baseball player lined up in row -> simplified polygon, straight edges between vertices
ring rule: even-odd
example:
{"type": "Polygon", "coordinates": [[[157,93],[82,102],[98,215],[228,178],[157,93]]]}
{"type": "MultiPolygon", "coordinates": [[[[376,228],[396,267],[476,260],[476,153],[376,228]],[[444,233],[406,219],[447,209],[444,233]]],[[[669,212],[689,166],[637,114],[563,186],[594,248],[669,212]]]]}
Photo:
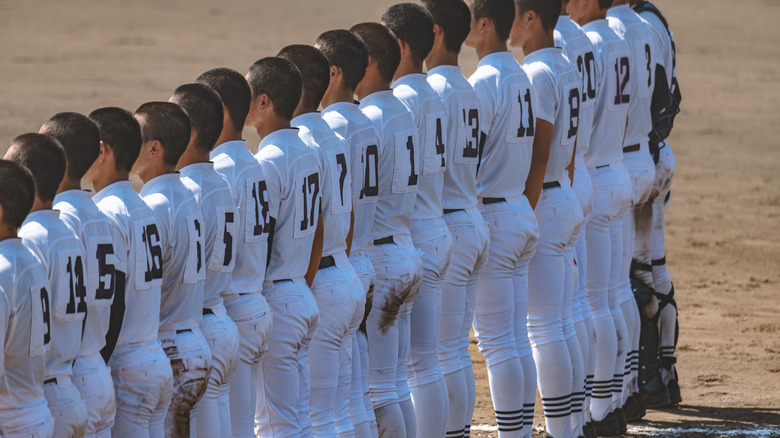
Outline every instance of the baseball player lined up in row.
{"type": "Polygon", "coordinates": [[[643,416],[637,381],[638,311],[630,301],[629,262],[635,251],[643,262],[657,245],[654,210],[658,194],[668,190],[668,163],[652,186],[648,133],[671,105],[659,97],[670,84],[649,26],[621,0],[471,0],[427,0],[390,7],[378,22],[320,34],[314,46],[294,45],[252,64],[246,77],[228,68],[213,69],[174,91],[168,102],[143,103],[134,114],[118,108],[101,108],[87,117],[73,113],[56,114],[36,133],[17,137],[0,165],[0,182],[14,191],[0,194],[0,335],[5,335],[5,382],[0,389],[0,433],[4,436],[167,436],[468,437],[477,393],[467,342],[472,323],[486,362],[500,437],[530,437],[538,381],[548,437],[611,436],[625,432],[625,421],[643,416]],[[475,48],[481,63],[468,81],[457,66],[463,43],[475,48]],[[253,157],[240,134],[247,125],[263,139],[253,157]],[[145,183],[138,195],[127,178],[132,171],[145,183]],[[522,67],[508,50],[507,42],[525,53],[522,67]],[[97,194],[79,190],[82,180],[91,182],[97,194]]]}

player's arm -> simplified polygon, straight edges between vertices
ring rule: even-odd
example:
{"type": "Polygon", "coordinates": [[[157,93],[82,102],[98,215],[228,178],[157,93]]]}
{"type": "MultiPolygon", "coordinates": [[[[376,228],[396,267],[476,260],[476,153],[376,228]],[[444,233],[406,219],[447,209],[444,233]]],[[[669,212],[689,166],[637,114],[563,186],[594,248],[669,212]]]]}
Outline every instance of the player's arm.
{"type": "Polygon", "coordinates": [[[354,222],[354,211],[350,211],[350,225],[348,233],[346,239],[346,246],[347,244],[346,254],[348,258],[351,253],[351,247],[353,238],[354,222]]]}
{"type": "Polygon", "coordinates": [[[542,119],[536,118],[536,129],[534,138],[531,164],[529,174],[526,183],[524,193],[528,200],[532,208],[535,208],[540,196],[549,155],[550,147],[552,139],[553,125],[542,119]]]}
{"type": "Polygon", "coordinates": [[[305,278],[308,285],[312,285],[319,266],[323,248],[323,240],[324,227],[321,212],[319,215],[310,257],[309,266],[305,278]]]}
{"type": "Polygon", "coordinates": [[[570,184],[573,188],[574,178],[575,158],[576,154],[577,142],[575,137],[575,142],[570,163],[567,167],[566,169],[568,172],[570,183],[570,184]]]}
{"type": "Polygon", "coordinates": [[[656,64],[655,75],[655,85],[652,96],[651,103],[651,113],[653,117],[655,117],[668,107],[670,103],[670,86],[667,79],[667,75],[664,66],[660,64],[656,64]]]}
{"type": "Polygon", "coordinates": [[[107,364],[116,346],[123,322],[126,306],[125,300],[126,292],[126,280],[129,263],[128,258],[127,244],[122,233],[118,233],[117,223],[111,219],[115,227],[112,227],[114,238],[116,259],[115,270],[114,295],[109,314],[109,326],[105,336],[106,343],[100,353],[103,358],[105,363],[107,364]]]}

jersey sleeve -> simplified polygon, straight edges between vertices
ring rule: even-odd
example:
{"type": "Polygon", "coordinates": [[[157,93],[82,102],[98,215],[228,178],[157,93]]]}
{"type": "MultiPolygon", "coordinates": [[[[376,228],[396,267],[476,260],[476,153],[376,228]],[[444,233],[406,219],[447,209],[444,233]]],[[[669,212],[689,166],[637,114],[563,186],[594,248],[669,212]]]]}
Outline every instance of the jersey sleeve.
{"type": "MultiPolygon", "coordinates": [[[[8,326],[11,309],[10,300],[2,287],[0,285],[0,339],[3,343],[3,349],[5,352],[5,346],[6,336],[8,332],[8,326]]],[[[5,354],[0,354],[0,378],[3,378],[5,372],[4,363],[4,358],[5,354]]]]}
{"type": "MultiPolygon", "coordinates": [[[[469,80],[477,94],[480,102],[480,121],[483,122],[492,121],[496,115],[496,110],[498,107],[495,96],[491,87],[489,87],[486,80],[481,78],[474,78],[473,76],[469,80]]],[[[489,129],[483,129],[484,132],[489,132],[489,129]]]]}
{"type": "Polygon", "coordinates": [[[536,97],[536,113],[536,117],[554,125],[556,112],[559,102],[555,81],[552,72],[540,66],[531,65],[526,71],[533,87],[532,91],[536,97]]]}

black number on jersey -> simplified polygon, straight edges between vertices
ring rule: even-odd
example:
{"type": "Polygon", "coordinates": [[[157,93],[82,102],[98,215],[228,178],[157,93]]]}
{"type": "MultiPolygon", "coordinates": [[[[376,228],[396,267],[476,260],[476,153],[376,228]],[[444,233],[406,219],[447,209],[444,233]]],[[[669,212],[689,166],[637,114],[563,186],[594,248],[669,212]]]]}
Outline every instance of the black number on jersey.
{"type": "Polygon", "coordinates": [[[629,61],[628,57],[621,57],[616,59],[615,66],[614,64],[616,83],[616,95],[614,101],[614,105],[626,104],[630,102],[630,94],[626,92],[626,87],[629,81],[630,73],[629,61]]]}
{"type": "Polygon", "coordinates": [[[303,178],[302,184],[303,214],[303,218],[300,224],[300,230],[302,231],[306,230],[311,226],[315,225],[316,221],[316,216],[318,212],[317,208],[317,197],[319,194],[319,173],[313,173],[308,176],[303,178]]]}
{"type": "Polygon", "coordinates": [[[652,87],[652,83],[653,73],[651,69],[651,52],[650,47],[647,43],[644,47],[645,51],[646,61],[646,66],[648,74],[648,88],[652,87]]]}
{"type": "Polygon", "coordinates": [[[377,170],[378,166],[378,145],[370,145],[366,147],[364,156],[360,157],[364,168],[364,174],[363,187],[361,188],[359,200],[365,197],[373,197],[378,196],[377,170]]]}
{"type": "Polygon", "coordinates": [[[340,189],[341,205],[344,206],[344,186],[347,174],[347,166],[345,154],[337,154],[336,157],[337,166],[340,170],[340,174],[339,179],[340,189]]]}
{"type": "Polygon", "coordinates": [[[413,136],[408,136],[406,147],[410,154],[410,162],[411,170],[410,175],[408,179],[408,186],[413,186],[417,185],[418,180],[418,176],[415,170],[414,149],[413,136]]]}
{"type": "Polygon", "coordinates": [[[40,296],[42,312],[43,322],[45,329],[43,335],[44,341],[44,345],[49,344],[51,337],[51,325],[50,304],[49,293],[44,286],[40,291],[40,296]]]}
{"type": "Polygon", "coordinates": [[[520,106],[520,126],[517,131],[517,137],[522,138],[527,136],[530,137],[534,136],[535,128],[535,122],[533,114],[533,106],[531,93],[530,89],[526,89],[525,95],[522,94],[522,90],[518,92],[518,102],[520,106]],[[527,115],[528,125],[524,126],[524,114],[526,113],[524,110],[524,102],[527,107],[527,115]]]}
{"type": "Polygon", "coordinates": [[[570,119],[570,127],[567,133],[567,138],[570,139],[576,136],[578,131],[579,117],[580,95],[579,90],[573,88],[570,90],[569,97],[570,119]]]}
{"type": "Polygon", "coordinates": [[[441,156],[441,167],[445,167],[445,145],[443,141],[442,125],[442,121],[439,117],[436,120],[436,133],[435,137],[436,153],[441,156]]]}
{"type": "Polygon", "coordinates": [[[83,264],[81,256],[76,256],[75,260],[69,256],[66,268],[69,278],[69,301],[66,306],[66,314],[85,313],[87,310],[86,299],[87,291],[84,282],[84,273],[83,264]]]}
{"type": "Polygon", "coordinates": [[[223,242],[225,246],[225,251],[223,259],[223,266],[229,266],[232,260],[233,256],[233,237],[229,231],[228,224],[233,224],[235,219],[233,212],[225,212],[225,225],[223,233],[223,242]]]}
{"type": "Polygon", "coordinates": [[[97,244],[96,256],[98,261],[98,269],[99,283],[96,292],[96,299],[112,299],[116,287],[115,283],[116,273],[115,266],[107,261],[107,256],[114,254],[113,244],[97,244]]]}
{"type": "Polygon", "coordinates": [[[197,261],[196,268],[196,273],[201,272],[202,266],[202,247],[201,238],[202,240],[201,226],[199,220],[195,219],[194,222],[195,229],[197,233],[196,248],[196,257],[197,261]]]}
{"type": "Polygon", "coordinates": [[[145,273],[145,281],[150,282],[156,279],[161,279],[163,274],[163,263],[162,250],[160,244],[160,236],[156,224],[149,224],[143,228],[143,240],[145,247],[147,269],[145,273]]]}
{"type": "Polygon", "coordinates": [[[478,109],[469,109],[468,114],[464,108],[463,113],[464,122],[467,127],[471,129],[471,133],[463,150],[462,156],[465,158],[478,158],[479,136],[480,138],[478,109]]]}
{"type": "Polygon", "coordinates": [[[584,103],[591,99],[594,99],[596,94],[595,85],[595,58],[593,52],[587,52],[584,56],[580,55],[577,60],[577,66],[582,78],[582,86],[583,92],[581,100],[581,103],[584,103]]]}
{"type": "Polygon", "coordinates": [[[270,222],[268,217],[269,207],[266,197],[267,189],[267,185],[265,181],[258,181],[252,184],[252,197],[254,201],[254,210],[255,224],[253,228],[253,236],[259,236],[270,231],[270,222]]]}

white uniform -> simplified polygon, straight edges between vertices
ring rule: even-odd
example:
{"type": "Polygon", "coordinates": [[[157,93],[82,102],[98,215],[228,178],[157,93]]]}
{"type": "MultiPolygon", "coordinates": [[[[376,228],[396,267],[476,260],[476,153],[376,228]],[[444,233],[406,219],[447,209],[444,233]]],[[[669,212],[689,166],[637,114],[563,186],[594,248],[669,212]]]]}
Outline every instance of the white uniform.
{"type": "Polygon", "coordinates": [[[590,309],[596,334],[595,354],[596,360],[591,408],[591,415],[594,421],[600,421],[615,408],[611,400],[613,383],[622,387],[622,372],[615,376],[618,352],[617,338],[625,335],[625,324],[610,313],[610,305],[617,302],[617,285],[619,281],[622,255],[622,223],[617,220],[629,210],[631,195],[631,186],[627,171],[622,164],[622,142],[625,130],[627,112],[631,98],[629,80],[631,74],[630,53],[628,44],[610,29],[606,18],[586,23],[583,28],[593,45],[596,63],[597,91],[593,129],[589,150],[584,157],[593,183],[594,194],[592,210],[586,229],[588,268],[587,277],[590,309]]]}
{"type": "Polygon", "coordinates": [[[199,207],[191,192],[185,187],[177,173],[168,173],[156,177],[146,182],[140,192],[141,196],[154,213],[160,234],[163,257],[163,273],[159,336],[163,349],[171,361],[174,392],[165,422],[166,435],[178,436],[189,431],[190,412],[202,396],[208,383],[211,354],[205,339],[199,327],[202,316],[205,277],[204,236],[206,227],[199,207]]]}
{"type": "Polygon", "coordinates": [[[100,353],[106,343],[106,337],[109,327],[111,306],[113,302],[117,280],[116,271],[127,272],[127,254],[117,254],[113,243],[118,239],[108,219],[98,208],[93,201],[91,192],[82,190],[69,190],[56,195],[54,199],[54,208],[60,211],[60,218],[82,242],[86,252],[84,261],[87,310],[81,345],[77,358],[73,365],[73,382],[81,394],[87,408],[88,420],[85,433],[86,437],[103,436],[109,433],[113,424],[116,409],[114,389],[109,369],[100,353]]]}
{"type": "Polygon", "coordinates": [[[494,406],[500,437],[525,436],[531,433],[536,382],[536,373],[527,338],[526,320],[528,299],[527,277],[529,264],[538,240],[538,227],[532,208],[523,193],[530,168],[535,127],[535,93],[527,76],[510,52],[495,52],[481,58],[476,72],[468,79],[481,99],[481,120],[490,120],[481,166],[477,179],[478,195],[482,202],[481,213],[489,225],[491,240],[488,261],[479,282],[475,311],[474,330],[488,367],[494,406]],[[507,171],[507,163],[512,163],[512,171],[507,171]]]}
{"type": "Polygon", "coordinates": [[[471,357],[468,350],[469,338],[474,311],[474,303],[479,275],[487,260],[489,239],[488,227],[478,210],[476,178],[479,167],[481,146],[485,136],[483,127],[480,123],[480,104],[479,97],[457,66],[442,65],[428,71],[428,82],[442,100],[445,110],[444,127],[448,141],[445,151],[446,164],[442,197],[442,206],[445,220],[453,242],[450,262],[442,286],[441,318],[438,345],[438,357],[447,386],[450,401],[446,436],[462,436],[470,427],[476,396],[471,357]]]}
{"type": "Polygon", "coordinates": [[[299,135],[316,154],[321,166],[321,186],[323,231],[323,246],[321,262],[312,284],[311,289],[320,311],[319,326],[311,342],[310,354],[311,372],[311,393],[310,397],[312,429],[315,436],[337,436],[336,420],[337,407],[341,409],[341,413],[348,420],[348,407],[352,367],[351,361],[354,336],[362,320],[365,302],[363,287],[346,254],[347,238],[350,228],[352,200],[351,152],[344,138],[334,132],[318,112],[312,112],[295,117],[290,124],[299,129],[299,135]],[[341,361],[341,356],[348,354],[350,360],[341,361]]]}
{"type": "Polygon", "coordinates": [[[593,186],[584,158],[589,146],[593,123],[593,115],[597,88],[596,66],[593,46],[584,31],[566,15],[559,17],[554,33],[555,45],[562,48],[563,53],[575,66],[580,74],[581,84],[579,122],[576,146],[573,188],[581,204],[584,220],[575,247],[575,258],[577,265],[577,280],[575,286],[575,296],[572,317],[578,341],[585,366],[584,391],[575,391],[572,398],[573,430],[578,429],[580,422],[590,422],[589,405],[595,364],[593,327],[587,299],[587,248],[585,236],[586,228],[585,224],[592,208],[593,186]]]}
{"type": "Polygon", "coordinates": [[[400,319],[410,334],[410,355],[406,354],[404,344],[399,368],[408,369],[408,385],[406,374],[398,373],[399,397],[405,403],[409,398],[409,386],[416,410],[416,431],[421,436],[437,436],[445,432],[448,401],[446,386],[438,359],[438,342],[441,314],[441,287],[450,259],[452,240],[445,222],[441,202],[446,164],[446,148],[448,144],[444,106],[439,96],[428,83],[426,73],[404,75],[393,83],[393,93],[411,112],[416,122],[421,157],[418,190],[412,220],[411,235],[415,247],[422,251],[423,275],[419,291],[412,307],[403,309],[400,319]],[[405,358],[410,358],[411,362],[407,366],[405,358]]]}
{"type": "Polygon", "coordinates": [[[577,137],[581,92],[581,77],[559,48],[552,47],[537,50],[524,56],[523,67],[529,77],[537,96],[536,117],[553,125],[549,156],[545,172],[543,189],[534,211],[539,225],[539,241],[529,269],[529,290],[528,321],[529,339],[533,348],[547,431],[554,436],[579,436],[581,431],[572,432],[571,403],[575,388],[580,389],[584,380],[582,355],[571,322],[573,288],[567,288],[567,276],[573,267],[572,252],[583,221],[582,208],[572,188],[566,168],[571,162],[577,137]],[[576,374],[578,383],[575,387],[573,378],[576,374]]]}
{"type": "Polygon", "coordinates": [[[199,437],[220,437],[227,438],[232,437],[229,407],[229,390],[238,359],[239,336],[237,326],[228,316],[224,306],[222,294],[227,290],[236,261],[236,246],[235,241],[238,237],[238,210],[234,202],[230,188],[224,178],[214,170],[213,162],[192,164],[180,169],[182,182],[191,190],[203,214],[203,248],[206,280],[204,288],[203,315],[200,327],[212,354],[212,364],[205,393],[197,405],[192,423],[199,437]]]}
{"type": "Polygon", "coordinates": [[[655,177],[655,165],[649,150],[649,134],[652,129],[651,102],[655,83],[655,75],[657,60],[657,48],[653,40],[651,26],[626,4],[609,8],[608,19],[611,28],[629,44],[634,68],[631,77],[632,92],[628,115],[628,122],[624,143],[624,162],[632,182],[632,207],[623,219],[623,261],[619,286],[619,305],[628,333],[624,341],[625,364],[618,363],[615,373],[624,372],[623,389],[618,401],[621,408],[632,393],[637,392],[636,378],[632,376],[632,368],[638,369],[640,321],[629,278],[629,273],[634,251],[634,245],[636,234],[635,222],[639,206],[647,202],[651,194],[655,177]]]}
{"type": "Polygon", "coordinates": [[[19,234],[25,244],[42,263],[52,286],[51,301],[52,306],[51,331],[51,348],[47,357],[44,378],[44,392],[55,422],[55,436],[65,437],[83,434],[86,427],[87,417],[86,407],[77,389],[72,382],[72,366],[78,354],[81,344],[83,322],[87,309],[87,294],[84,249],[76,236],[59,218],[59,210],[39,210],[29,214],[20,229],[19,234]]]}
{"type": "Polygon", "coordinates": [[[275,222],[269,247],[270,254],[263,292],[274,314],[274,327],[268,345],[268,352],[262,359],[259,387],[264,393],[258,397],[257,409],[258,435],[262,437],[311,435],[311,418],[308,410],[309,388],[309,346],[318,324],[317,304],[304,278],[307,271],[320,209],[322,182],[320,165],[316,155],[298,136],[298,129],[282,129],[269,134],[261,141],[256,156],[266,178],[268,198],[268,215],[275,222]]]}
{"type": "Polygon", "coordinates": [[[41,264],[19,238],[10,238],[0,242],[0,331],[4,353],[0,359],[0,368],[3,378],[0,382],[0,436],[11,438],[48,438],[52,436],[54,421],[47,406],[43,386],[46,357],[51,341],[53,319],[51,311],[53,303],[51,289],[45,270],[41,264]]]}
{"type": "MultiPolygon", "coordinates": [[[[374,272],[370,259],[365,252],[369,245],[369,239],[375,215],[378,192],[377,177],[379,139],[370,121],[360,110],[357,103],[337,102],[324,109],[322,117],[334,131],[345,139],[350,152],[350,172],[352,179],[352,205],[354,218],[352,236],[352,243],[349,259],[362,284],[361,299],[365,301],[371,300],[368,294],[374,284],[374,272]]],[[[340,433],[347,433],[353,427],[358,438],[364,437],[371,433],[369,422],[376,422],[368,388],[368,360],[362,360],[361,351],[367,352],[367,342],[365,330],[356,333],[353,339],[351,354],[345,351],[341,356],[341,369],[345,372],[344,365],[351,357],[354,371],[349,377],[345,374],[340,375],[339,391],[342,383],[350,386],[349,407],[336,406],[336,430],[340,433]]],[[[362,321],[365,315],[365,307],[358,310],[358,315],[362,321]]]]}
{"type": "Polygon", "coordinates": [[[164,421],[172,395],[172,369],[158,339],[163,261],[160,234],[153,213],[134,190],[130,181],[118,181],[97,192],[93,198],[98,207],[111,221],[116,237],[114,248],[118,260],[127,259],[127,272],[123,272],[117,267],[117,285],[114,303],[118,310],[115,319],[113,311],[107,342],[117,342],[109,363],[115,388],[117,409],[115,422],[111,432],[113,437],[161,436],[164,432],[164,421]]]}
{"type": "Polygon", "coordinates": [[[404,415],[401,411],[398,377],[406,377],[406,368],[401,369],[401,358],[408,358],[408,350],[404,353],[404,348],[409,345],[409,332],[402,329],[408,325],[399,321],[405,308],[413,302],[421,280],[421,259],[411,240],[410,229],[418,187],[421,158],[420,143],[414,117],[390,89],[373,93],[365,97],[360,104],[361,109],[371,122],[379,137],[378,154],[378,202],[370,238],[375,244],[367,250],[377,276],[371,309],[366,322],[369,351],[369,381],[371,397],[380,431],[393,436],[400,433],[401,428],[405,428],[404,415]]]}
{"type": "Polygon", "coordinates": [[[252,436],[254,432],[255,407],[257,399],[257,377],[260,359],[266,350],[272,326],[272,315],[262,291],[268,252],[268,237],[272,228],[268,212],[268,195],[263,171],[243,141],[226,142],[213,149],[210,155],[216,171],[222,175],[229,184],[234,202],[238,209],[237,225],[235,266],[223,300],[228,314],[238,327],[239,335],[239,359],[229,393],[232,430],[234,436],[252,436]]]}

